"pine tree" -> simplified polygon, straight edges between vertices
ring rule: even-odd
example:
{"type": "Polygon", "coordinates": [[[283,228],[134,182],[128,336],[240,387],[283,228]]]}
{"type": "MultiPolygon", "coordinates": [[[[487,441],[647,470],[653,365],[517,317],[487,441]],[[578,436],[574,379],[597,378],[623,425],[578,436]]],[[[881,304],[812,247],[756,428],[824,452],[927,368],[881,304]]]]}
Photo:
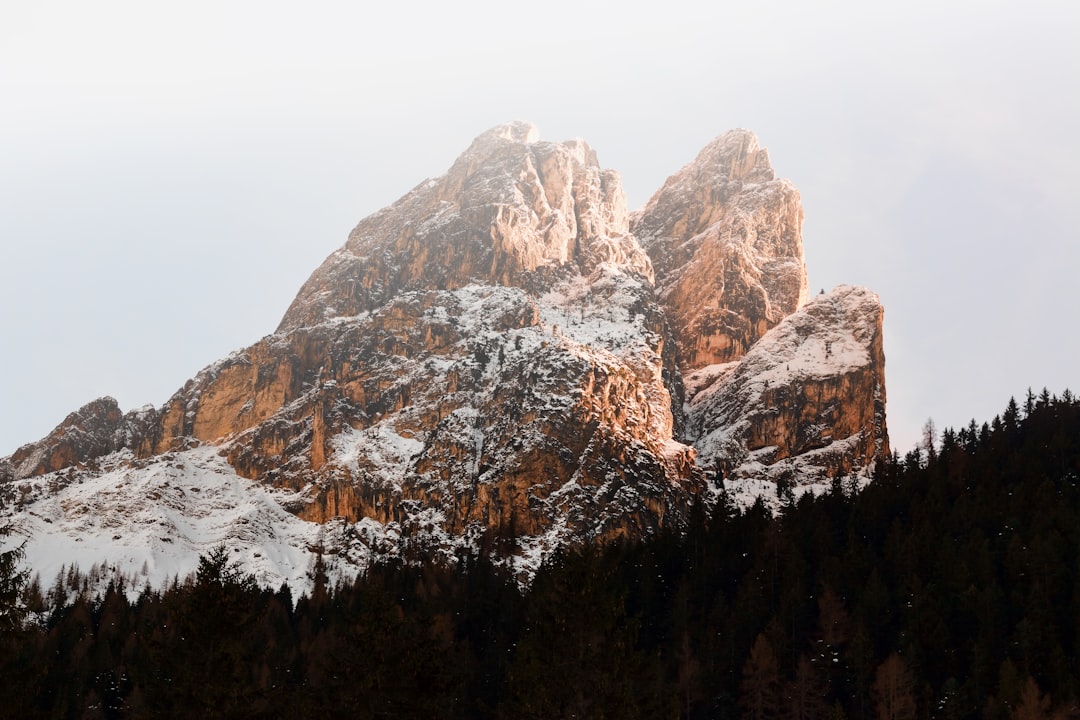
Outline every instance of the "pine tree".
{"type": "Polygon", "coordinates": [[[780,713],[780,685],[777,659],[771,645],[764,634],[759,634],[756,638],[750,652],[749,658],[743,667],[740,701],[748,720],[776,720],[780,713]]]}
{"type": "Polygon", "coordinates": [[[1002,416],[1002,420],[1006,431],[1011,433],[1016,432],[1020,418],[1020,410],[1014,397],[1011,397],[1002,416]]]}
{"type": "MultiPolygon", "coordinates": [[[[0,634],[14,632],[20,628],[25,616],[25,608],[22,603],[22,596],[28,575],[27,571],[18,569],[24,554],[24,543],[0,553],[0,634]]],[[[11,535],[11,526],[0,526],[0,546],[11,535]]]]}
{"type": "MultiPolygon", "coordinates": [[[[33,660],[32,636],[24,628],[25,610],[21,599],[28,572],[18,569],[23,556],[23,544],[15,547],[0,553],[0,717],[30,717],[34,715],[32,708],[36,687],[35,682],[41,670],[33,660]]],[[[10,537],[11,526],[0,525],[0,548],[4,547],[6,539],[10,537]]]]}
{"type": "Polygon", "coordinates": [[[1021,692],[1020,699],[1011,713],[1012,720],[1048,720],[1052,717],[1050,696],[1042,694],[1036,682],[1032,677],[1028,676],[1021,692]]]}
{"type": "Polygon", "coordinates": [[[161,699],[167,706],[187,708],[205,718],[240,717],[256,708],[257,688],[252,677],[264,648],[252,631],[258,617],[260,593],[253,577],[244,573],[238,562],[231,561],[227,547],[220,545],[200,558],[193,585],[179,587],[169,600],[176,614],[169,626],[170,637],[157,658],[169,680],[162,688],[164,695],[161,699]]]}
{"type": "Polygon", "coordinates": [[[927,462],[931,463],[937,458],[937,430],[936,425],[932,418],[928,418],[923,427],[921,445],[925,449],[927,456],[927,462]]]}
{"type": "Polygon", "coordinates": [[[879,720],[913,720],[916,716],[915,683],[907,664],[895,651],[877,669],[872,690],[879,720]]]}
{"type": "Polygon", "coordinates": [[[797,664],[794,680],[788,685],[787,708],[786,716],[792,720],[815,720],[826,716],[828,706],[826,698],[826,685],[811,660],[802,654],[797,664]]]}

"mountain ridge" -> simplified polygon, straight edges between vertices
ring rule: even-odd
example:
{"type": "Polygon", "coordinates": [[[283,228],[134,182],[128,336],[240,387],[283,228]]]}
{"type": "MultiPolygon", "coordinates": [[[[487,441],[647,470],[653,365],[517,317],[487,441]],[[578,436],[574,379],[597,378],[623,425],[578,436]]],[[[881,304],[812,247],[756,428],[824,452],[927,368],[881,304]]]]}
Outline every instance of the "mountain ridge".
{"type": "MultiPolygon", "coordinates": [[[[162,406],[121,413],[114,400],[94,400],[48,435],[0,461],[0,497],[24,519],[49,498],[68,491],[70,508],[98,502],[70,489],[114,472],[167,482],[158,465],[197,466],[203,482],[264,489],[300,521],[314,524],[301,544],[332,550],[344,572],[355,572],[380,553],[455,556],[496,542],[504,559],[527,576],[545,556],[564,544],[638,537],[684,522],[692,505],[715,501],[724,478],[730,491],[761,482],[817,487],[839,474],[864,472],[888,452],[880,302],[873,293],[842,287],[808,304],[798,193],[789,182],[775,178],[767,153],[747,130],[723,134],[667,182],[640,211],[628,213],[618,174],[603,168],[585,141],[543,142],[534,126],[516,121],[481,134],[443,176],[422,182],[396,202],[363,220],[302,286],[274,334],[203,369],[162,406]],[[707,369],[727,364],[729,369],[702,390],[707,369]],[[807,373],[809,348],[817,370],[807,373]]],[[[266,567],[263,543],[279,542],[270,522],[256,512],[261,530],[239,544],[249,566],[266,567]]],[[[261,578],[303,583],[299,559],[288,569],[263,567],[261,578]]],[[[55,504],[45,534],[68,518],[55,504]]]]}

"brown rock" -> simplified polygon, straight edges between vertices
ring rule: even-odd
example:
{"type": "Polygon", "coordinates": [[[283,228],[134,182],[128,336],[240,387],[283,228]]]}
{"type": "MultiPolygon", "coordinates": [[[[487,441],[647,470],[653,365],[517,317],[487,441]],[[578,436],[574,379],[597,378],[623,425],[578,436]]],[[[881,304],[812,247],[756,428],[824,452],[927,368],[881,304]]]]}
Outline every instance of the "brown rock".
{"type": "Polygon", "coordinates": [[[705,466],[718,469],[727,479],[783,479],[800,485],[866,468],[889,453],[885,413],[884,356],[882,346],[883,309],[877,296],[864,288],[842,286],[819,296],[768,332],[740,361],[700,370],[687,376],[690,434],[705,466]]]}
{"type": "Polygon", "coordinates": [[[630,227],[646,248],[655,268],[657,289],[675,333],[679,362],[684,371],[740,358],[766,332],[807,300],[807,284],[801,236],[803,213],[798,192],[788,181],[775,179],[766,150],[760,148],[756,136],[744,130],[734,130],[716,139],[691,163],[669,178],[643,209],[633,214],[630,227]]]}
{"type": "Polygon", "coordinates": [[[305,284],[279,326],[279,331],[320,323],[335,317],[350,316],[379,307],[404,291],[454,289],[476,282],[528,287],[531,273],[540,269],[568,267],[587,275],[604,261],[651,278],[650,260],[630,235],[624,195],[617,173],[599,168],[595,153],[582,140],[559,143],[540,142],[535,127],[521,122],[500,126],[480,135],[442,178],[425,181],[392,205],[358,223],[345,246],[330,256],[305,284]]]}
{"type": "Polygon", "coordinates": [[[401,532],[401,545],[452,552],[451,544],[495,543],[502,554],[541,552],[569,542],[641,536],[684,520],[705,489],[704,468],[720,467],[734,478],[800,473],[810,479],[862,467],[887,451],[880,303],[869,292],[843,287],[795,312],[806,299],[798,192],[774,176],[765,151],[743,130],[720,137],[667,183],[633,219],[634,236],[617,174],[602,168],[585,142],[545,143],[527,123],[511,123],[480,135],[443,177],[422,183],[393,205],[363,220],[303,286],[275,333],[201,371],[161,407],[121,415],[112,399],[97,401],[69,417],[49,436],[0,463],[0,481],[49,473],[126,447],[140,469],[197,445],[216,445],[241,476],[296,491],[289,509],[306,519],[341,527],[362,520],[384,525],[379,544],[401,532]]]}
{"type": "Polygon", "coordinates": [[[122,414],[115,398],[105,397],[93,401],[67,416],[50,434],[41,440],[21,447],[8,460],[10,479],[19,479],[43,474],[88,462],[133,444],[153,427],[157,420],[157,413],[151,407],[122,414]]]}

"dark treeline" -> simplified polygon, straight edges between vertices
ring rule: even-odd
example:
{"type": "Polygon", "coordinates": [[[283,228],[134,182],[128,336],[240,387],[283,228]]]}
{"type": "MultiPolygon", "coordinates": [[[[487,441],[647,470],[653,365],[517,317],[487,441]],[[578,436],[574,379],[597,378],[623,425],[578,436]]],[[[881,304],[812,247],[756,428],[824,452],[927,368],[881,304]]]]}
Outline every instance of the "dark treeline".
{"type": "Polygon", "coordinates": [[[526,593],[482,556],[453,569],[424,565],[378,565],[353,584],[330,589],[320,564],[312,594],[295,602],[286,591],[262,590],[233,566],[224,547],[202,559],[195,581],[144,594],[133,604],[117,589],[46,610],[40,623],[0,626],[0,716],[13,717],[102,718],[176,717],[541,718],[748,718],[755,720],[966,718],[1033,720],[1071,715],[1080,694],[1080,572],[1080,404],[1067,391],[1060,399],[1045,393],[1014,403],[991,422],[929,436],[922,449],[880,464],[875,481],[862,490],[841,479],[823,496],[789,499],[776,519],[760,505],[738,514],[723,502],[709,519],[699,512],[685,530],[638,543],[567,551],[542,568],[526,593]]]}

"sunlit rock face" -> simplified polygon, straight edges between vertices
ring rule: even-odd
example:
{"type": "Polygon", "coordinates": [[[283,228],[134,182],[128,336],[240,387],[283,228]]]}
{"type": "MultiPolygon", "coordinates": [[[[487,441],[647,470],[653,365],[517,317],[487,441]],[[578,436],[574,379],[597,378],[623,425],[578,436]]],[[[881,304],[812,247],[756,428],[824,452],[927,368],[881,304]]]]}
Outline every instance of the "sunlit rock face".
{"type": "Polygon", "coordinates": [[[345,246],[330,256],[305,284],[278,329],[287,330],[379,308],[400,293],[417,290],[450,290],[475,283],[530,287],[547,285],[545,278],[535,277],[538,270],[570,270],[588,276],[605,262],[652,280],[649,259],[630,234],[625,199],[618,173],[600,168],[594,151],[581,140],[560,143],[540,142],[535,126],[518,122],[495,128],[479,136],[443,177],[423,182],[391,206],[359,222],[345,246]]]}
{"type": "Polygon", "coordinates": [[[682,517],[701,481],[690,449],[673,440],[672,402],[664,374],[665,325],[653,293],[650,261],[630,233],[619,176],[598,166],[595,154],[584,142],[542,143],[530,125],[516,122],[482,134],[443,177],[421,184],[398,202],[361,222],[348,239],[307,281],[274,335],[202,372],[165,405],[152,453],[180,448],[189,440],[218,443],[241,476],[311,492],[300,516],[320,522],[339,515],[352,523],[366,516],[384,524],[422,517],[445,534],[462,537],[526,535],[555,547],[566,538],[638,536],[682,517]]]}
{"type": "Polygon", "coordinates": [[[675,333],[681,368],[690,369],[729,361],[743,356],[758,339],[807,300],[807,283],[801,232],[803,216],[799,193],[790,182],[775,177],[767,152],[750,131],[734,130],[715,139],[688,165],[669,178],[643,209],[633,214],[630,228],[646,248],[655,268],[657,289],[675,333]]]}
{"type": "Polygon", "coordinates": [[[97,400],[69,417],[52,434],[0,461],[0,512],[22,514],[36,539],[27,546],[32,562],[68,542],[118,558],[114,537],[145,537],[147,550],[126,550],[119,562],[143,564],[167,574],[223,540],[265,581],[304,585],[305,559],[318,550],[332,555],[340,573],[355,572],[376,557],[434,555],[449,560],[484,547],[527,576],[548,553],[568,543],[640,537],[684,523],[692,505],[713,500],[721,475],[736,492],[755,481],[811,484],[841,473],[862,472],[887,449],[880,304],[870,291],[842,287],[807,304],[799,196],[789,182],[775,179],[765,150],[744,130],[723,135],[665,183],[644,209],[630,217],[617,173],[603,169],[585,142],[544,143],[528,123],[509,123],[481,134],[443,176],[423,182],[392,205],[363,220],[305,283],[274,333],[202,370],[161,406],[122,414],[112,399],[97,400]]]}
{"type": "Polygon", "coordinates": [[[701,453],[700,462],[740,487],[762,479],[794,485],[824,482],[866,467],[889,452],[885,413],[886,401],[882,339],[883,310],[877,295],[863,288],[840,286],[817,297],[766,333],[740,361],[703,367],[687,374],[688,438],[701,453]]]}

